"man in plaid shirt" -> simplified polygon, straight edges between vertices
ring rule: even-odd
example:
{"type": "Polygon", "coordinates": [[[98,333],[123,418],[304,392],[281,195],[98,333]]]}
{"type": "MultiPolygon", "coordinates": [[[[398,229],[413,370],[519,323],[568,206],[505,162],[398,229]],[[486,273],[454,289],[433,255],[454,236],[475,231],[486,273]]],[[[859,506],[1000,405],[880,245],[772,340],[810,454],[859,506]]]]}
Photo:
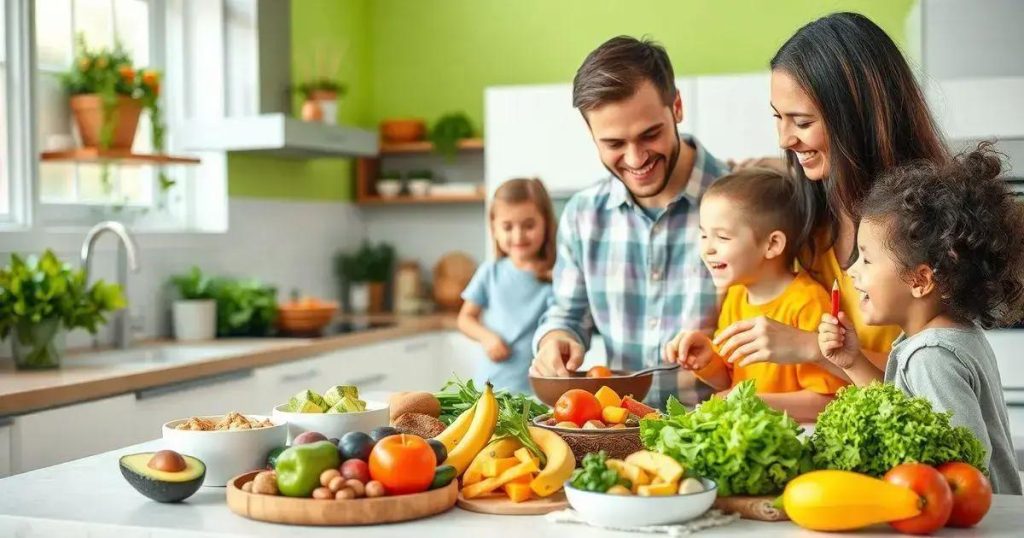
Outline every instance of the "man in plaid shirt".
{"type": "MultiPolygon", "coordinates": [[[[637,370],[660,363],[662,345],[681,329],[714,331],[718,302],[715,288],[699,254],[698,201],[709,184],[729,170],[692,137],[678,134],[676,126],[683,118],[682,103],[666,51],[655,43],[622,36],[609,40],[588,55],[574,78],[573,101],[587,122],[602,161],[612,176],[573,196],[565,208],[559,225],[556,263],[553,276],[554,297],[536,332],[531,375],[566,376],[580,366],[594,330],[602,336],[611,369],[637,370]]],[[[710,392],[686,370],[658,373],[645,401],[662,409],[670,394],[692,405],[710,392]]]]}

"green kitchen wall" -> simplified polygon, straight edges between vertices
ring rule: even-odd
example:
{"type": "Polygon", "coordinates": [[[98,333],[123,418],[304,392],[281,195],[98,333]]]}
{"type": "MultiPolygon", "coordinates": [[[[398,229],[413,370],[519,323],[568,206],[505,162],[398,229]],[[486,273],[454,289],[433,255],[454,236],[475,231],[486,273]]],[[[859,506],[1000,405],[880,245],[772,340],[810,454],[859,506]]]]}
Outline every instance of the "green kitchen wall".
{"type": "MultiPolygon", "coordinates": [[[[607,38],[621,34],[651,36],[666,46],[678,75],[763,71],[772,54],[797,28],[819,16],[835,11],[852,10],[867,14],[900,43],[905,41],[905,21],[916,0],[299,0],[292,0],[293,79],[302,80],[304,66],[324,51],[341,49],[344,60],[341,78],[350,88],[342,103],[341,121],[373,129],[382,118],[410,116],[434,120],[447,111],[466,111],[479,131],[482,125],[484,87],[494,85],[568,82],[587,53],[607,38]]],[[[349,200],[351,195],[351,163],[345,160],[286,161],[261,157],[232,155],[229,160],[229,195],[271,198],[349,200]]]]}

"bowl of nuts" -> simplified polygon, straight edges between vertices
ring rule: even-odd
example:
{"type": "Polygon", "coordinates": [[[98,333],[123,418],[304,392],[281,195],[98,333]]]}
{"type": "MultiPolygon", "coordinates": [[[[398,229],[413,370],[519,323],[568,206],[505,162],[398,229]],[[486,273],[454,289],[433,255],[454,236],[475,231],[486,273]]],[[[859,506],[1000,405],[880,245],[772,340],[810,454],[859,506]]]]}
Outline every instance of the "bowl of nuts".
{"type": "Polygon", "coordinates": [[[226,415],[199,416],[175,420],[165,423],[162,428],[162,437],[164,448],[195,456],[206,464],[206,473],[203,486],[225,486],[231,478],[247,471],[264,468],[269,451],[287,444],[287,424],[262,415],[244,415],[235,411],[226,415]]]}

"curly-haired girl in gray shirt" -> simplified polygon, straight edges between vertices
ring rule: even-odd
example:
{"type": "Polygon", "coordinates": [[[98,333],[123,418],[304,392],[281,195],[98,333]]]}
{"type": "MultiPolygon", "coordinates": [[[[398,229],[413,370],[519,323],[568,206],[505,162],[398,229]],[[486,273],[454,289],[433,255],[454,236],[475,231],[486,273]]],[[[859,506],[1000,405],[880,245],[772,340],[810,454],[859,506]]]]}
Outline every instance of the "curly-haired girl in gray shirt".
{"type": "MultiPolygon", "coordinates": [[[[868,325],[898,325],[904,332],[894,343],[883,378],[913,396],[926,397],[940,411],[952,411],[952,424],[969,427],[987,449],[989,476],[995,493],[1021,495],[1022,485],[1015,461],[1001,382],[994,353],[980,330],[1013,323],[1024,315],[1024,251],[1019,240],[1024,230],[1024,204],[1015,199],[1000,176],[1002,163],[988,143],[947,163],[918,162],[892,169],[876,180],[863,204],[857,238],[859,258],[849,271],[861,296],[858,309],[868,325]]],[[[845,370],[856,384],[866,384],[879,374],[857,366],[867,364],[846,313],[840,313],[838,319],[826,313],[819,328],[819,344],[825,358],[845,370]]]]}

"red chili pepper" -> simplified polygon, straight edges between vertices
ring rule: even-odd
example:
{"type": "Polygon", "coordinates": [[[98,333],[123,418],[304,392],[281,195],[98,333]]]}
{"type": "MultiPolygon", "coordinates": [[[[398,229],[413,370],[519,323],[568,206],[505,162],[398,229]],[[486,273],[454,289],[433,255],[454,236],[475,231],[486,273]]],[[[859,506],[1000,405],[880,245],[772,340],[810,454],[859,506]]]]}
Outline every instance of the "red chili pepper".
{"type": "Polygon", "coordinates": [[[837,318],[840,310],[840,292],[838,284],[838,280],[836,279],[833,284],[831,292],[831,313],[832,317],[837,318]]]}

